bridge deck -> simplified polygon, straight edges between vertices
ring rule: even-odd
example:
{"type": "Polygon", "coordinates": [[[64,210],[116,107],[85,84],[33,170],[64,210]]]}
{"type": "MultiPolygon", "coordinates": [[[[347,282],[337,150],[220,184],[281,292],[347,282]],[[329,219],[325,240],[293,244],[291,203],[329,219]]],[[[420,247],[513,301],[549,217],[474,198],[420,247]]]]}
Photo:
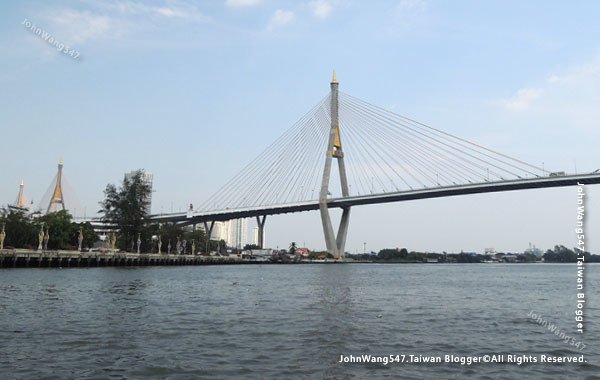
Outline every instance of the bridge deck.
{"type": "MultiPolygon", "coordinates": [[[[478,183],[463,185],[440,187],[406,191],[339,198],[331,198],[328,202],[329,208],[333,208],[414,200],[472,194],[509,191],[529,189],[573,186],[579,184],[591,185],[600,183],[600,173],[535,178],[493,182],[478,183]]],[[[201,212],[164,214],[151,216],[152,220],[159,222],[171,222],[185,224],[201,223],[205,221],[224,221],[232,219],[318,210],[319,206],[318,200],[298,203],[237,209],[231,209],[201,212]]]]}

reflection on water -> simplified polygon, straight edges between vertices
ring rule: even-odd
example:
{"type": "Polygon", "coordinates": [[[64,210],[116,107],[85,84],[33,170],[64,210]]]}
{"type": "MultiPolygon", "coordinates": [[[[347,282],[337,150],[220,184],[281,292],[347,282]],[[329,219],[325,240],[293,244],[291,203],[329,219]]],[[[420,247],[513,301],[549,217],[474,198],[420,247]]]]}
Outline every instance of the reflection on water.
{"type": "MultiPolygon", "coordinates": [[[[582,340],[586,345],[587,365],[474,365],[469,367],[457,365],[338,364],[340,355],[376,354],[481,355],[489,353],[542,354],[569,355],[579,352],[527,317],[530,310],[536,310],[569,334],[574,335],[574,272],[570,265],[370,265],[332,265],[118,268],[2,270],[0,274],[0,378],[177,378],[331,378],[546,378],[569,377],[594,379],[598,371],[598,309],[591,302],[586,310],[587,330],[582,340]]],[[[586,289],[599,289],[600,276],[590,269],[586,281],[586,289]]]]}

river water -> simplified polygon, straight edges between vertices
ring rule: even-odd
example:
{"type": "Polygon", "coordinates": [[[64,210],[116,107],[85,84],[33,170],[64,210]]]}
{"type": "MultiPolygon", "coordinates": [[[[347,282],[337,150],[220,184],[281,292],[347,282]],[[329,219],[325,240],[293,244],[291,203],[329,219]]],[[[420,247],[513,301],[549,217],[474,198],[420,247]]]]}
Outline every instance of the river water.
{"type": "Polygon", "coordinates": [[[275,265],[62,269],[0,269],[0,379],[219,379],[230,378],[364,379],[368,378],[439,379],[547,379],[551,378],[600,379],[598,290],[600,286],[600,266],[586,266],[585,334],[575,333],[576,285],[576,264],[456,264],[452,265],[350,264],[342,265],[275,265]],[[538,363],[479,363],[465,366],[458,363],[340,363],[340,355],[363,355],[416,355],[439,356],[443,361],[446,355],[478,356],[498,354],[533,355],[538,363]],[[582,352],[531,318],[532,311],[587,346],[582,352]],[[584,354],[585,364],[540,364],[541,355],[567,356],[584,354]]]}

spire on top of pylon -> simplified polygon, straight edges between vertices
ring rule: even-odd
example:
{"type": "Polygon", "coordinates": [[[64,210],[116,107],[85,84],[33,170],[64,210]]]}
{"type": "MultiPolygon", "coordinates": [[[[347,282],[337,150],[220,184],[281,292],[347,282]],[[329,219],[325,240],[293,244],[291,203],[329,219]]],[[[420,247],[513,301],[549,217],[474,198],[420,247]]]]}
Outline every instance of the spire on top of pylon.
{"type": "Polygon", "coordinates": [[[65,205],[64,194],[63,196],[62,174],[63,162],[61,158],[58,163],[58,172],[55,178],[56,178],[54,186],[54,190],[51,197],[46,213],[50,213],[53,209],[53,205],[60,206],[64,210],[66,209],[65,205]]]}
{"type": "Polygon", "coordinates": [[[334,68],[333,73],[332,82],[330,83],[338,83],[336,76],[336,72],[334,68]]]}
{"type": "Polygon", "coordinates": [[[26,208],[28,205],[28,201],[25,197],[24,192],[24,180],[22,179],[20,184],[18,196],[17,197],[16,206],[20,208],[26,208]]]}

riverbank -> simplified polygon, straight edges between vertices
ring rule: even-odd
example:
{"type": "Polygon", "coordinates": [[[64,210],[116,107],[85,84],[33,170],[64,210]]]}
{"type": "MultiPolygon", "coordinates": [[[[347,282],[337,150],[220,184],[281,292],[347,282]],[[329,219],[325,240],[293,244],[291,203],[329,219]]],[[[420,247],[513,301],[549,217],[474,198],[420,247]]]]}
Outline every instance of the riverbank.
{"type": "Polygon", "coordinates": [[[0,268],[60,267],[95,267],[118,266],[129,266],[198,265],[256,264],[256,261],[243,260],[236,256],[216,256],[182,255],[155,254],[83,252],[73,251],[42,251],[18,250],[3,250],[0,254],[0,268]]]}

